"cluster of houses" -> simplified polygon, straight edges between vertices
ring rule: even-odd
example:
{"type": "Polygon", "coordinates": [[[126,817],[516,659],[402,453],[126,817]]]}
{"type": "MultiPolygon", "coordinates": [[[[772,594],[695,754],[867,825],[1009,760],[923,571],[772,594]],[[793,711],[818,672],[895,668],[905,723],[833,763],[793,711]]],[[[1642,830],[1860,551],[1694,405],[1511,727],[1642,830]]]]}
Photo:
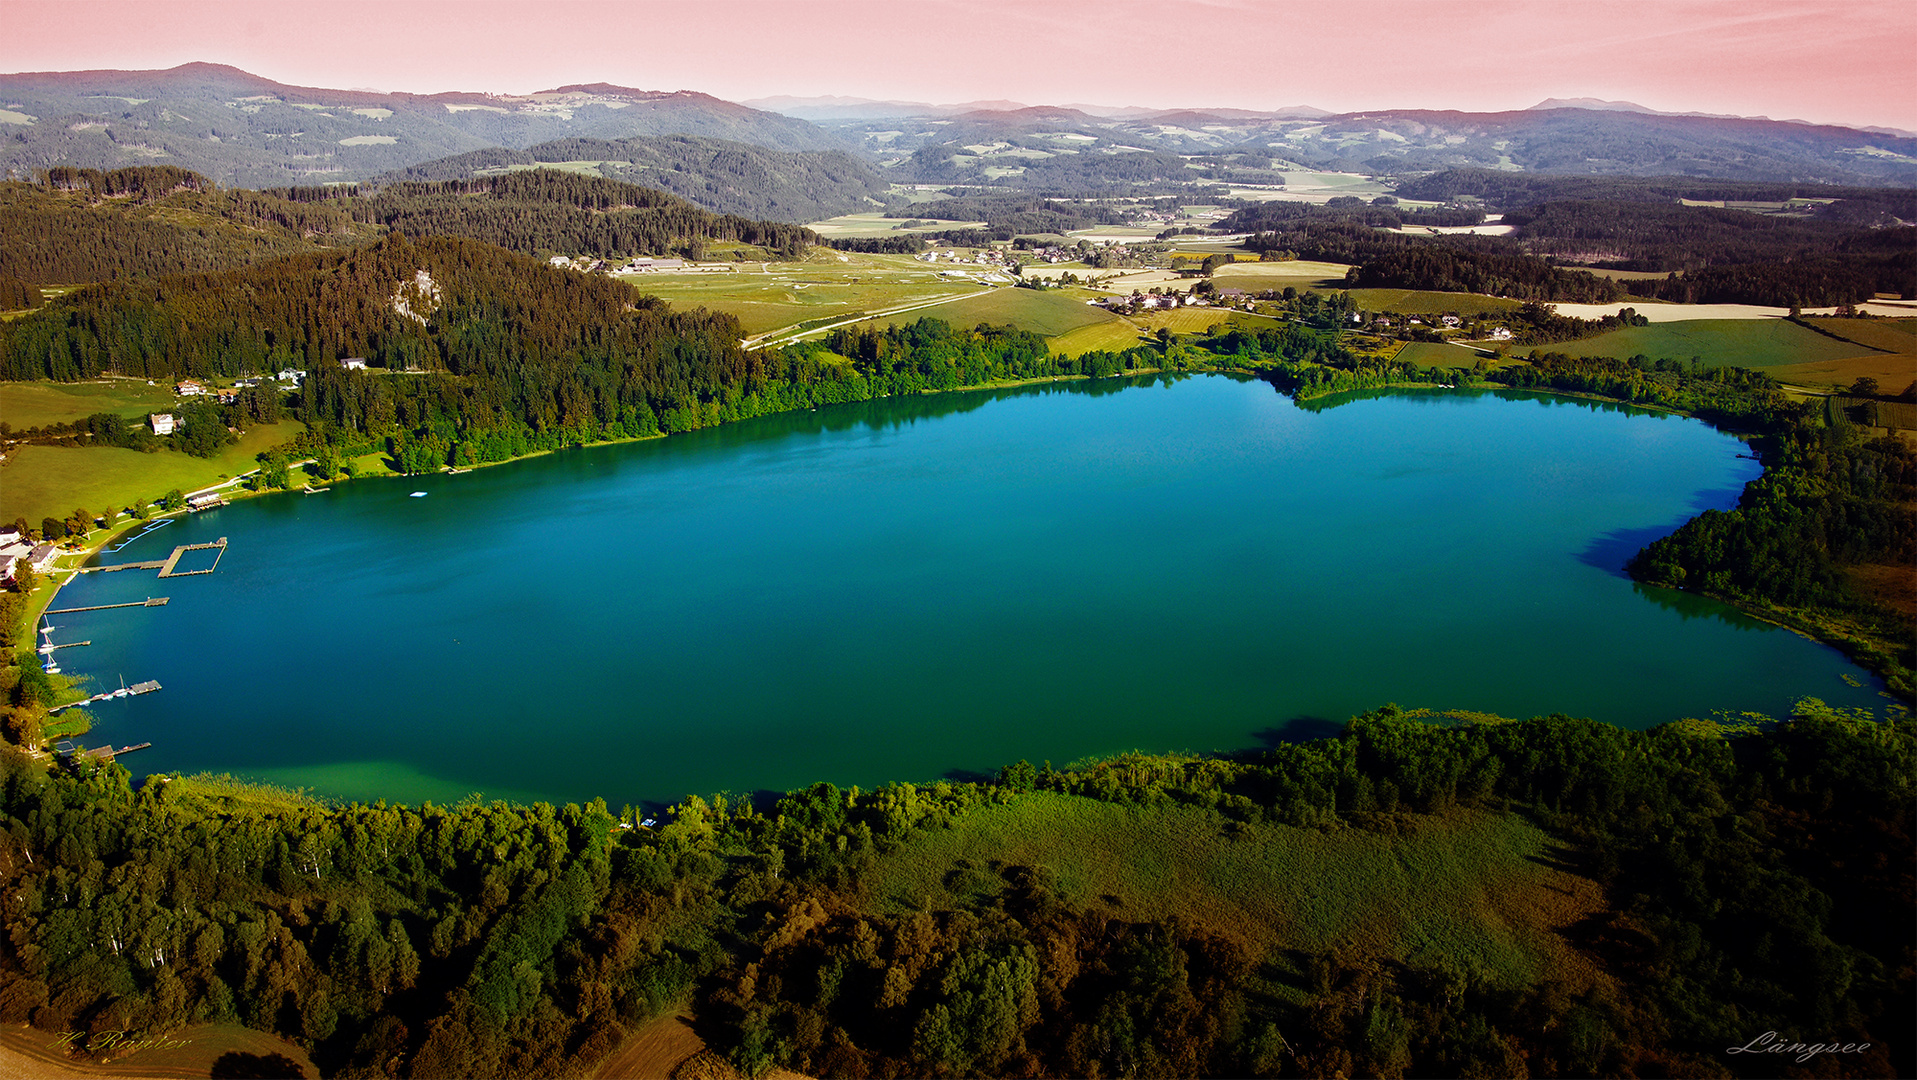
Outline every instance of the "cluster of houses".
{"type": "Polygon", "coordinates": [[[13,585],[16,562],[25,558],[35,573],[44,573],[51,568],[57,549],[53,543],[34,544],[17,526],[0,527],[0,585],[13,585]]]}

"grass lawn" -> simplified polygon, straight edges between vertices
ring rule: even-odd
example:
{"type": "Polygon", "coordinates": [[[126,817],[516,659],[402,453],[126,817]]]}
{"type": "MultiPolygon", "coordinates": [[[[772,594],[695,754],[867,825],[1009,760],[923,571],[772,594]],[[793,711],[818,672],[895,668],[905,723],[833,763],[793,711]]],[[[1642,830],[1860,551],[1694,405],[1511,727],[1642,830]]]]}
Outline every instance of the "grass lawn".
{"type": "Polygon", "coordinates": [[[909,229],[898,228],[908,219],[886,217],[883,211],[842,216],[811,223],[807,226],[824,238],[881,238],[899,235],[983,228],[988,223],[979,221],[919,219],[926,224],[909,229]]]}
{"type": "Polygon", "coordinates": [[[0,468],[0,520],[11,521],[22,515],[34,524],[49,516],[64,518],[78,507],[98,512],[110,505],[120,510],[142,497],[153,500],[176,488],[187,492],[254,469],[258,453],[295,437],[303,428],[297,421],[284,421],[276,425],[253,428],[211,460],[170,451],[149,454],[113,447],[65,447],[30,445],[18,448],[0,468]]]}
{"type": "Polygon", "coordinates": [[[145,380],[114,379],[83,383],[21,382],[0,383],[0,417],[17,431],[80,419],[96,413],[107,412],[129,417],[145,417],[148,413],[172,411],[179,401],[170,386],[149,386],[145,380]]]}
{"type": "Polygon", "coordinates": [[[1622,359],[1641,354],[1654,359],[1668,358],[1686,362],[1696,355],[1706,367],[1729,365],[1760,370],[1854,358],[1867,351],[1850,342],[1837,340],[1781,319],[1712,319],[1661,323],[1622,329],[1576,341],[1514,350],[1514,354],[1547,351],[1582,357],[1604,356],[1622,359]]]}
{"type": "Polygon", "coordinates": [[[1416,364],[1421,367],[1471,368],[1481,360],[1489,360],[1474,348],[1448,343],[1409,342],[1396,354],[1395,359],[1416,364]]]}
{"type": "Polygon", "coordinates": [[[1917,381],[1917,350],[1901,353],[1874,353],[1833,360],[1784,365],[1767,369],[1772,376],[1786,383],[1811,386],[1847,388],[1861,377],[1869,377],[1877,380],[1882,390],[1895,394],[1917,381]]]}
{"type": "Polygon", "coordinates": [[[937,317],[956,327],[970,328],[982,323],[1013,326],[1049,337],[1065,334],[1075,330],[1123,321],[1110,312],[1087,304],[1084,296],[1076,292],[1009,288],[959,300],[919,312],[906,313],[889,321],[912,321],[923,315],[937,317]]]}
{"type": "Polygon", "coordinates": [[[1598,885],[1551,866],[1553,845],[1546,835],[1519,816],[1464,811],[1446,816],[1406,816],[1382,831],[1346,828],[1325,831],[1269,825],[1226,828],[1222,817],[1182,806],[1140,810],[1049,792],[969,812],[948,829],[923,833],[877,861],[862,902],[875,911],[952,908],[993,887],[993,863],[1048,868],[1063,899],[1129,919],[1177,919],[1255,946],[1324,950],[1343,943],[1425,964],[1443,959],[1506,984],[1525,983],[1547,974],[1576,981],[1590,967],[1557,933],[1602,902],[1598,885]]]}

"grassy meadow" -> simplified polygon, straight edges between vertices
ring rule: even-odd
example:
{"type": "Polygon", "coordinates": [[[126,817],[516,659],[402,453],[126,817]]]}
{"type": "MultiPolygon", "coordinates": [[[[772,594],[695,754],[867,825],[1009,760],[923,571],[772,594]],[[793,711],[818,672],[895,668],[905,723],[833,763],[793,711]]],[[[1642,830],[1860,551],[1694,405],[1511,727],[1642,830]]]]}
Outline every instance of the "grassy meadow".
{"type": "Polygon", "coordinates": [[[151,454],[115,447],[70,447],[31,445],[16,448],[0,468],[0,520],[10,521],[23,516],[36,525],[43,517],[67,517],[77,506],[97,513],[109,505],[122,509],[140,498],[154,499],[176,488],[187,492],[257,468],[257,454],[298,435],[303,426],[294,420],[276,424],[254,428],[214,458],[204,459],[169,450],[151,454]]]}
{"type": "Polygon", "coordinates": [[[17,431],[76,420],[101,412],[144,418],[148,413],[171,411],[179,401],[170,386],[149,385],[144,379],[112,379],[86,383],[12,382],[0,383],[0,419],[17,431]]]}
{"type": "Polygon", "coordinates": [[[1548,974],[1574,982],[1589,980],[1592,969],[1557,933],[1602,904],[1598,886],[1555,867],[1550,838],[1521,817],[1474,812],[1399,818],[1381,829],[1317,829],[1272,825],[1222,825],[1215,814],[1174,806],[1138,808],[1042,791],[967,813],[949,829],[923,832],[879,860],[864,886],[863,903],[876,913],[959,907],[993,886],[995,865],[1044,867],[1061,898],[1131,920],[1176,919],[1257,948],[1346,949],[1428,963],[1443,960],[1508,986],[1526,983],[1548,974]]]}
{"type": "Polygon", "coordinates": [[[732,271],[681,273],[648,273],[624,278],[640,293],[657,296],[677,307],[710,309],[735,315],[748,335],[760,335],[816,319],[856,314],[945,298],[962,297],[986,288],[973,281],[940,276],[939,270],[906,256],[871,255],[816,249],[800,262],[739,263],[732,271]]]}
{"type": "Polygon", "coordinates": [[[1559,352],[1578,357],[1604,356],[1624,358],[1640,354],[1654,359],[1669,358],[1687,362],[1695,355],[1705,367],[1729,365],[1757,369],[1824,364],[1858,357],[1869,350],[1852,342],[1834,339],[1781,319],[1716,319],[1661,323],[1622,329],[1576,341],[1513,350],[1515,355],[1536,352],[1559,352]]]}
{"type": "Polygon", "coordinates": [[[1404,344],[1394,358],[1400,361],[1414,363],[1421,367],[1471,368],[1481,361],[1490,362],[1482,353],[1470,347],[1450,343],[1410,342],[1404,344]]]}

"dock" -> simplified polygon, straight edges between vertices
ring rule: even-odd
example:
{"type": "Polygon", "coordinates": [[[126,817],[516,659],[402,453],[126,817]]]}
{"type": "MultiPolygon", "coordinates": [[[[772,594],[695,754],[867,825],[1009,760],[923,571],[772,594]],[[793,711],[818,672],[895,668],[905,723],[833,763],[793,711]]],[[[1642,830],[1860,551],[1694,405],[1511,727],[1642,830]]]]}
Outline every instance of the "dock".
{"type": "MultiPolygon", "coordinates": [[[[113,572],[132,569],[154,569],[159,571],[158,578],[189,576],[214,573],[228,543],[228,538],[221,537],[213,542],[177,546],[166,559],[79,568],[78,573],[101,572],[113,572]],[[213,566],[203,570],[179,572],[174,569],[184,554],[191,551],[218,549],[213,566]]],[[[160,606],[149,600],[145,606],[160,606]]],[[[138,606],[130,604],[106,606],[138,606]]],[[[94,608],[68,610],[97,610],[94,608]]]]}
{"type": "MultiPolygon", "coordinates": [[[[115,749],[111,744],[81,752],[84,756],[93,758],[102,762],[112,762],[118,755],[133,752],[151,747],[152,742],[144,742],[115,749]]],[[[74,756],[74,751],[68,749],[67,756],[74,756]]]]}
{"type": "Polygon", "coordinates": [[[169,600],[167,596],[166,597],[150,598],[143,601],[50,610],[43,614],[49,615],[85,612],[130,607],[152,607],[165,606],[169,600]]]}
{"type": "Polygon", "coordinates": [[[150,693],[162,688],[158,681],[148,680],[120,690],[96,694],[87,699],[51,707],[46,711],[50,714],[69,708],[84,706],[113,699],[150,693]]]}
{"type": "Polygon", "coordinates": [[[57,649],[82,646],[90,646],[91,642],[88,640],[62,644],[52,644],[50,643],[39,646],[37,650],[42,655],[50,653],[57,649]]]}

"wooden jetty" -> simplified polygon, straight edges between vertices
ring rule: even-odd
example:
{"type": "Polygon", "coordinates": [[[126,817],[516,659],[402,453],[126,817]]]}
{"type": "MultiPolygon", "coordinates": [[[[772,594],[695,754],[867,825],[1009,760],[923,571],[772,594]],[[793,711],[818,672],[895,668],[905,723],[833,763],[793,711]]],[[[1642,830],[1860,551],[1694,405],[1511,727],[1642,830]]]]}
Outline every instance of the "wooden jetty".
{"type": "MultiPolygon", "coordinates": [[[[177,546],[166,559],[79,568],[79,573],[98,572],[112,572],[131,569],[156,569],[160,578],[201,575],[214,572],[228,544],[228,538],[222,537],[212,542],[177,546]],[[203,570],[179,572],[174,569],[185,552],[218,549],[213,566],[203,570]]],[[[160,606],[149,600],[146,606],[160,606]]],[[[69,610],[96,610],[90,608],[69,610]]],[[[135,606],[131,605],[105,605],[110,606],[135,606]]]]}
{"type": "Polygon", "coordinates": [[[167,596],[166,597],[150,598],[143,601],[50,610],[43,614],[47,615],[85,612],[130,607],[150,607],[165,606],[169,600],[167,596]]]}
{"type": "Polygon", "coordinates": [[[84,755],[103,762],[112,762],[118,755],[148,748],[153,744],[149,741],[115,749],[110,743],[105,746],[84,751],[84,755]]]}
{"type": "Polygon", "coordinates": [[[91,642],[88,640],[62,644],[45,644],[38,647],[37,651],[41,654],[47,654],[57,649],[81,646],[90,646],[91,642]]]}

